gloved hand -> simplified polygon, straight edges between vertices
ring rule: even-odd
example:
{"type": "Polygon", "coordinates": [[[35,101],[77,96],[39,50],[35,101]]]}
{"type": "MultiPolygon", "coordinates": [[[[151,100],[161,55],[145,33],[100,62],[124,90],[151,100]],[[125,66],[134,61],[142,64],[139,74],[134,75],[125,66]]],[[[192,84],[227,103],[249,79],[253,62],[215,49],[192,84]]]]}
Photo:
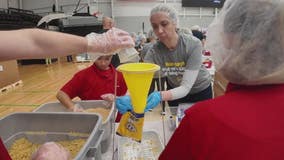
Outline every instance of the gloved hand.
{"type": "Polygon", "coordinates": [[[83,107],[79,104],[75,104],[73,108],[73,112],[84,112],[84,111],[83,107]]]}
{"type": "Polygon", "coordinates": [[[161,101],[162,100],[161,93],[157,91],[152,92],[148,97],[147,100],[147,104],[145,110],[145,112],[150,111],[148,110],[152,109],[158,105],[161,101]]]}
{"type": "Polygon", "coordinates": [[[71,155],[69,151],[68,151],[61,145],[57,143],[53,142],[47,142],[45,143],[39,147],[37,151],[33,153],[32,158],[32,160],[60,160],[67,160],[71,159],[71,155]]]}
{"type": "Polygon", "coordinates": [[[88,43],[88,47],[87,52],[90,53],[113,53],[118,50],[121,49],[127,48],[134,47],[134,42],[130,35],[126,32],[122,30],[115,28],[113,28],[102,34],[98,34],[92,33],[86,36],[88,43]]]}
{"type": "Polygon", "coordinates": [[[132,110],[132,106],[130,96],[126,95],[128,96],[124,96],[118,97],[116,99],[116,106],[119,112],[122,114],[126,113],[128,111],[132,110]]]}

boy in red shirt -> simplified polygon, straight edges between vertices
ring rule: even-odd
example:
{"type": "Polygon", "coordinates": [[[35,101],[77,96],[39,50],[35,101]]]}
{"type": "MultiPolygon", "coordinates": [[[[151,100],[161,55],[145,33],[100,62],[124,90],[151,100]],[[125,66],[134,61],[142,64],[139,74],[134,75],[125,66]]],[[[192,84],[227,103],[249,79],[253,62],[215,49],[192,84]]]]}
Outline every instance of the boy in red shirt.
{"type": "MultiPolygon", "coordinates": [[[[72,100],[73,98],[78,97],[82,100],[101,100],[103,99],[109,101],[113,101],[114,88],[115,80],[115,73],[117,73],[117,96],[125,95],[127,91],[127,87],[125,82],[121,73],[116,71],[116,69],[110,64],[111,62],[112,56],[99,56],[95,61],[93,65],[75,74],[73,78],[63,86],[57,94],[57,99],[67,108],[76,112],[84,111],[82,109],[76,106],[76,105],[72,100]]],[[[120,113],[115,121],[120,121],[120,113]]]]}

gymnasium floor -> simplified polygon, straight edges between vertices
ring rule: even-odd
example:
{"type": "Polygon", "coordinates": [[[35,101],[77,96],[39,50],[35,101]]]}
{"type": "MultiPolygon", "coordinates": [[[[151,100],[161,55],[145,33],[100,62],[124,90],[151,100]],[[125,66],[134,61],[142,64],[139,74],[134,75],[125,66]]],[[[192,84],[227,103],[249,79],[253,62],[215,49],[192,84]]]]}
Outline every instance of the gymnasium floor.
{"type": "Polygon", "coordinates": [[[23,82],[18,86],[12,89],[0,94],[0,118],[10,113],[17,112],[28,112],[33,110],[42,104],[50,102],[57,101],[55,96],[58,90],[78,71],[91,65],[91,63],[76,63],[60,62],[56,62],[48,66],[44,64],[21,65],[17,66],[19,67],[20,78],[23,82]]]}

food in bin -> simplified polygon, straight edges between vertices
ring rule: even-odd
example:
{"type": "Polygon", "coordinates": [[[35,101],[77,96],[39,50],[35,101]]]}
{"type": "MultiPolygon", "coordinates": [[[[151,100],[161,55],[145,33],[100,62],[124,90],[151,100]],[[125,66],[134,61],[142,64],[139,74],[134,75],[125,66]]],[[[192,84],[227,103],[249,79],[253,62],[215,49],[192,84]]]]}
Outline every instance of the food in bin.
{"type": "Polygon", "coordinates": [[[104,123],[107,119],[110,113],[110,109],[109,109],[102,107],[98,107],[96,108],[89,108],[84,110],[85,112],[92,113],[97,113],[101,115],[102,116],[102,120],[104,123]]]}
{"type": "Polygon", "coordinates": [[[142,143],[141,144],[135,141],[130,140],[123,146],[125,149],[123,153],[122,159],[125,160],[144,160],[150,160],[155,159],[155,155],[157,154],[158,148],[154,146],[154,144],[153,140],[148,140],[142,141],[142,143]]]}
{"type": "Polygon", "coordinates": [[[143,137],[141,143],[132,140],[132,139],[125,137],[119,137],[119,160],[154,160],[158,159],[158,157],[163,149],[163,147],[160,138],[156,132],[152,131],[145,131],[147,132],[143,132],[143,137]]]}
{"type": "MultiPolygon", "coordinates": [[[[9,150],[8,150],[10,155],[13,160],[30,160],[33,153],[39,148],[41,144],[35,144],[29,141],[28,139],[24,138],[20,138],[13,143],[9,150]]],[[[74,158],[75,158],[77,154],[86,142],[86,139],[80,138],[78,139],[76,139],[68,141],[69,140],[62,141],[58,141],[55,143],[59,143],[71,153],[71,157],[74,158]]],[[[72,134],[74,134],[73,132],[72,134]]],[[[80,134],[79,132],[78,134],[80,134]]]]}

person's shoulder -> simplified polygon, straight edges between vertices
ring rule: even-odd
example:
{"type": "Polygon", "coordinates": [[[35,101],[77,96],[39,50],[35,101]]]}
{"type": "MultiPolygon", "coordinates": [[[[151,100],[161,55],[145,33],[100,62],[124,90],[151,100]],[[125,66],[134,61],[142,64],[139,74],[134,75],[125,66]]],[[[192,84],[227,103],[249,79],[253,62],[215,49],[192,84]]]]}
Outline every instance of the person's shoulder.
{"type": "Polygon", "coordinates": [[[179,40],[178,45],[179,45],[181,50],[183,50],[182,53],[190,55],[191,53],[192,55],[192,51],[197,47],[201,47],[202,45],[200,40],[196,38],[191,35],[187,34],[183,34],[179,33],[179,40]]]}
{"type": "Polygon", "coordinates": [[[179,34],[180,37],[182,41],[188,44],[188,43],[192,43],[190,44],[195,43],[201,43],[201,41],[197,38],[192,35],[188,34],[179,34]]]}
{"type": "Polygon", "coordinates": [[[202,47],[201,41],[197,38],[191,35],[187,34],[179,34],[180,36],[180,43],[184,48],[185,46],[186,51],[191,51],[195,48],[198,47],[202,47]]]}
{"type": "Polygon", "coordinates": [[[214,99],[209,99],[211,100],[207,100],[195,103],[195,104],[184,112],[187,114],[194,114],[199,112],[203,112],[207,110],[208,110],[209,106],[210,108],[213,100],[214,99]]]}
{"type": "Polygon", "coordinates": [[[185,113],[190,115],[197,114],[203,114],[201,113],[205,114],[203,115],[210,114],[214,113],[214,110],[218,109],[216,108],[221,108],[225,106],[223,104],[225,100],[227,103],[227,96],[223,95],[212,99],[204,100],[196,103],[191,107],[187,110],[186,109],[185,113]]]}

